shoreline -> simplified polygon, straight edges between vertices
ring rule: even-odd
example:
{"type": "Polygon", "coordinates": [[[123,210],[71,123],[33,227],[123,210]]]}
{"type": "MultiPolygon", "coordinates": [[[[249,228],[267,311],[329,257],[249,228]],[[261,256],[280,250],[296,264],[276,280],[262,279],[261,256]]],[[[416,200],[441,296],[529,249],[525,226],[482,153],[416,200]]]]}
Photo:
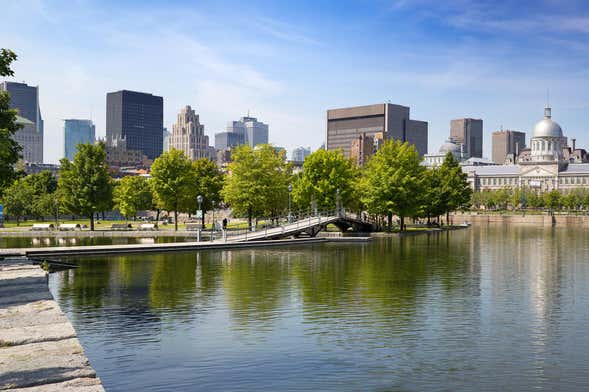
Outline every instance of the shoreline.
{"type": "Polygon", "coordinates": [[[473,224],[514,224],[544,226],[554,226],[563,227],[568,226],[589,227],[589,215],[561,215],[557,214],[553,215],[545,214],[527,214],[524,216],[520,213],[507,213],[503,214],[493,213],[465,213],[463,214],[450,214],[451,218],[456,222],[467,222],[473,224]]]}

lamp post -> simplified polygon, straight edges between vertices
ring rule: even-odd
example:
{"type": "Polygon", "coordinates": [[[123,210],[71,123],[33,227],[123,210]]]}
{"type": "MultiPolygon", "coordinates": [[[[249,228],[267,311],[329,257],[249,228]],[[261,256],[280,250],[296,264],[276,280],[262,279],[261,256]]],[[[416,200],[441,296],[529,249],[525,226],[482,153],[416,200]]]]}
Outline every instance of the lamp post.
{"type": "Polygon", "coordinates": [[[338,215],[339,217],[340,211],[340,190],[339,187],[336,191],[336,215],[338,215]]]}
{"type": "Polygon", "coordinates": [[[59,208],[59,202],[57,198],[56,197],[54,201],[55,211],[55,230],[58,230],[59,224],[59,211],[58,206],[59,208]]]}
{"type": "Polygon", "coordinates": [[[215,201],[213,200],[211,201],[212,207],[212,220],[211,237],[211,241],[215,240],[214,239],[214,234],[215,222],[214,218],[215,206],[215,201]]]}
{"type": "Polygon", "coordinates": [[[291,208],[291,198],[292,188],[292,184],[289,184],[287,190],[288,188],[288,223],[291,223],[292,221],[291,208]]]}
{"type": "Polygon", "coordinates": [[[202,214],[202,212],[201,207],[203,199],[202,195],[199,194],[197,197],[198,207],[199,212],[200,210],[201,216],[201,223],[203,230],[204,228],[204,214],[202,214]]]}

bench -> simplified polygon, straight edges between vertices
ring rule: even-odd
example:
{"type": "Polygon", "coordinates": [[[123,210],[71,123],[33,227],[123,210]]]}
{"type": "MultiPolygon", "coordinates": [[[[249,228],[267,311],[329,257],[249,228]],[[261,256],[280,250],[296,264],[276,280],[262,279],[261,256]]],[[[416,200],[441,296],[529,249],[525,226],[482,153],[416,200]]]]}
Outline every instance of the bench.
{"type": "Polygon", "coordinates": [[[132,229],[132,225],[128,223],[115,223],[111,225],[111,230],[127,230],[132,229]]]}
{"type": "Polygon", "coordinates": [[[143,231],[150,231],[157,230],[157,225],[152,223],[145,223],[139,225],[138,230],[143,231]]]}
{"type": "Polygon", "coordinates": [[[33,225],[31,229],[33,231],[50,231],[55,229],[55,227],[53,224],[47,223],[38,223],[33,225]]]}
{"type": "Polygon", "coordinates": [[[186,223],[186,225],[185,226],[187,231],[197,231],[202,229],[202,225],[199,223],[186,223]]]}
{"type": "Polygon", "coordinates": [[[65,224],[60,224],[59,229],[61,231],[68,231],[81,230],[81,225],[79,224],[67,224],[63,223],[65,224]]]}

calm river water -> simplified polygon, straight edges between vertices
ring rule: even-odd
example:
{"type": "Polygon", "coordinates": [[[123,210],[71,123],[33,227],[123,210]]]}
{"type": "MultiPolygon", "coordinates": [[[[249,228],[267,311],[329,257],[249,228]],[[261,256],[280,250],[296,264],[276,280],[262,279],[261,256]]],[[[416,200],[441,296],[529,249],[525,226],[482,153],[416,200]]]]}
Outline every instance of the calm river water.
{"type": "Polygon", "coordinates": [[[280,391],[284,390],[469,391],[589,390],[589,236],[586,229],[546,228],[511,226],[475,226],[466,230],[417,236],[381,238],[365,244],[340,244],[231,251],[214,251],[78,259],[81,268],[50,275],[50,289],[75,326],[88,356],[108,391],[280,391]]]}

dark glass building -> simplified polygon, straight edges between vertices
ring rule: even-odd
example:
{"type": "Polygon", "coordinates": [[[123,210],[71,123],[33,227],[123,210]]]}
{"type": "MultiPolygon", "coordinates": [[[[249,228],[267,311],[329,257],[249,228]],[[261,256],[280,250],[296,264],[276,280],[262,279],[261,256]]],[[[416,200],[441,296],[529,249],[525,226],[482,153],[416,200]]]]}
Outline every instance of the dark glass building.
{"type": "Polygon", "coordinates": [[[152,160],[162,154],[163,148],[163,98],[146,93],[123,90],[107,94],[107,107],[106,128],[107,144],[112,145],[119,145],[119,140],[126,140],[126,149],[140,151],[152,160]]]}

